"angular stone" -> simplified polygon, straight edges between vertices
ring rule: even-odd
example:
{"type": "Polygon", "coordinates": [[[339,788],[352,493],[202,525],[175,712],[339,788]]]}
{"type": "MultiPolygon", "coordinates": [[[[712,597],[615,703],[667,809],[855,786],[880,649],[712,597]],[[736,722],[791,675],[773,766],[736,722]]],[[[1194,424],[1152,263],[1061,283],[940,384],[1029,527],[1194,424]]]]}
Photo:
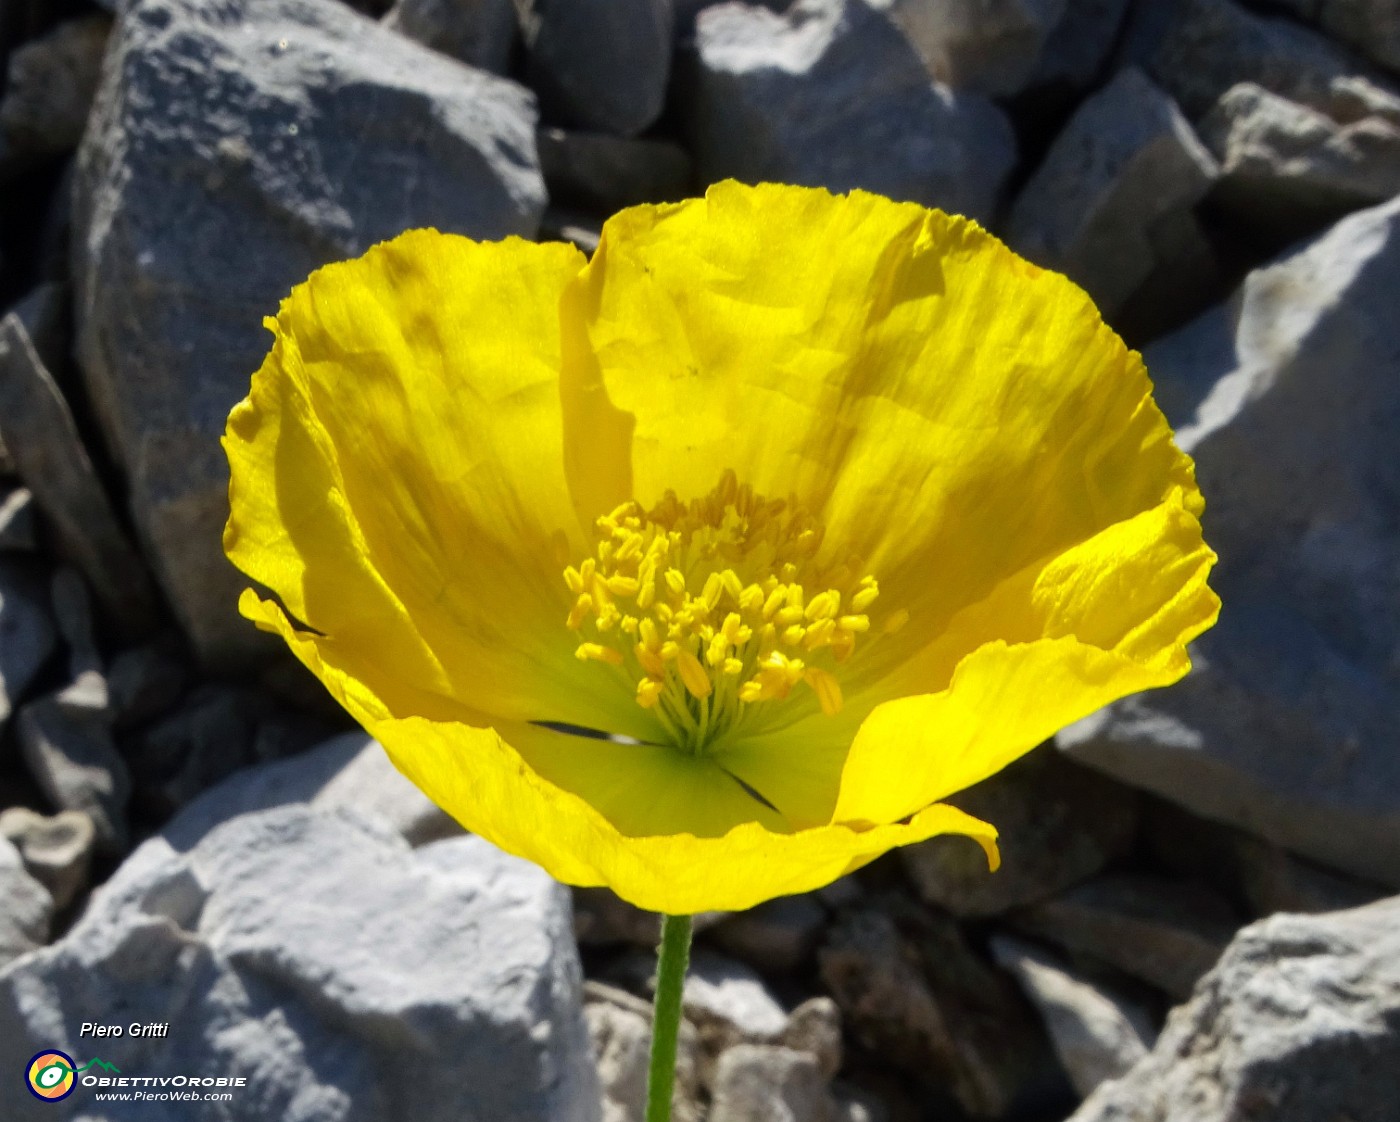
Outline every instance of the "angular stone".
{"type": "Polygon", "coordinates": [[[1318,25],[1331,36],[1359,51],[1392,71],[1400,71],[1400,7],[1392,0],[1275,0],[1276,5],[1318,25]]]}
{"type": "Polygon", "coordinates": [[[260,324],[292,286],[328,260],[353,256],[409,227],[432,226],[485,239],[534,234],[545,199],[535,153],[533,99],[514,83],[471,69],[376,25],[333,0],[232,0],[214,7],[196,0],[136,0],[124,7],[78,162],[74,240],[78,352],[97,417],[129,483],[136,523],[178,618],[206,660],[235,661],[268,649],[234,607],[243,582],[221,554],[221,530],[227,515],[227,467],[218,442],[230,407],[243,397],[269,342],[260,324]]]}
{"type": "MultiPolygon", "coordinates": [[[[87,674],[102,676],[103,665],[95,634],[91,597],[82,576],[72,567],[64,565],[58,568],[50,583],[50,598],[55,622],[67,648],[69,677],[75,680],[87,674]]],[[[106,689],[105,678],[102,689],[106,689]]]]}
{"type": "Polygon", "coordinates": [[[0,558],[0,729],[4,726],[15,704],[35,677],[53,649],[56,636],[42,586],[29,568],[14,561],[0,558]]]}
{"type": "Polygon", "coordinates": [[[630,140],[597,133],[549,128],[540,130],[538,141],[541,167],[551,200],[606,216],[625,207],[639,204],[675,201],[690,193],[694,166],[686,150],[674,142],[658,140],[630,140]]]}
{"type": "Polygon", "coordinates": [[[1124,1074],[1151,1049],[1157,1034],[1145,1007],[1080,973],[1055,956],[1033,945],[1001,934],[993,938],[991,946],[996,962],[1017,980],[1025,994],[1039,1010],[1058,1057],[1080,1098],[1086,1097],[1101,1083],[1124,1074]]]}
{"type": "Polygon", "coordinates": [[[643,132],[661,114],[670,73],[675,29],[673,0],[518,0],[527,57],[527,78],[540,97],[546,115],[587,128],[626,137],[643,132]]]}
{"type": "Polygon", "coordinates": [[[997,825],[1003,865],[993,874],[980,847],[964,838],[940,838],[899,850],[906,871],[924,899],[965,918],[990,916],[1047,897],[1099,871],[1131,843],[1137,818],[1135,793],[1082,767],[1064,768],[1053,750],[1041,749],[1023,758],[998,774],[948,799],[962,810],[997,825]]]}
{"type": "Polygon", "coordinates": [[[1229,822],[1322,864],[1383,884],[1400,885],[1400,755],[1394,751],[1395,714],[1400,711],[1394,636],[1400,633],[1400,540],[1392,517],[1400,489],[1400,356],[1391,322],[1400,281],[1400,201],[1348,216],[1325,234],[1250,275],[1231,300],[1147,349],[1145,359],[1180,446],[1192,454],[1206,500],[1205,535],[1222,559],[1211,580],[1227,606],[1218,625],[1194,643],[1192,674],[1172,688],[1124,700],[1060,733],[1056,741],[1070,756],[1211,818],[1229,822]]]}
{"type": "Polygon", "coordinates": [[[895,24],[860,0],[799,0],[784,15],[740,3],[721,4],[701,11],[696,30],[696,71],[687,106],[699,179],[706,184],[729,176],[748,182],[772,180],[846,191],[858,187],[986,220],[991,215],[1015,158],[1015,142],[1007,117],[983,95],[953,92],[930,81],[925,64],[895,24]]]}
{"type": "Polygon", "coordinates": [[[1059,896],[1018,912],[1013,918],[1018,928],[1054,941],[1074,953],[1085,955],[1159,988],[1178,1001],[1189,997],[1197,980],[1214,964],[1235,931],[1235,918],[1227,903],[1203,886],[1134,874],[1115,874],[1084,883],[1059,896]]]}
{"type": "Polygon", "coordinates": [[[789,1049],[810,1055],[815,1059],[818,1069],[826,1080],[832,1079],[841,1068],[843,1057],[842,1027],[839,1007],[830,997],[820,996],[808,999],[791,1011],[781,1038],[782,1045],[789,1049]]]}
{"type": "Polygon", "coordinates": [[[82,811],[64,810],[53,816],[45,816],[25,807],[10,807],[0,812],[0,835],[9,840],[21,854],[26,870],[48,890],[56,910],[62,910],[75,900],[88,884],[91,860],[96,840],[96,830],[91,817],[82,811]]]}
{"type": "Polygon", "coordinates": [[[30,773],[49,800],[60,809],[85,812],[94,822],[99,849],[112,854],[126,850],[128,832],[126,812],[131,792],[131,773],[111,737],[106,686],[101,674],[86,673],[59,692],[47,695],[23,706],[16,720],[20,748],[30,773]]]}
{"type": "Polygon", "coordinates": [[[4,969],[11,961],[41,946],[47,941],[54,905],[50,894],[26,869],[17,848],[6,837],[0,837],[0,970],[4,969]]]}
{"type": "MultiPolygon", "coordinates": [[[[646,1002],[614,988],[590,980],[584,984],[584,1009],[602,1092],[602,1122],[644,1122],[651,1035],[652,1007],[646,1002]]],[[[697,1056],[699,1042],[693,1027],[682,1021],[678,1044],[676,1075],[672,1103],[672,1122],[701,1122],[705,1115],[700,1102],[697,1056]]]]}
{"type": "Polygon", "coordinates": [[[169,711],[180,699],[189,684],[191,667],[174,653],[177,645],[171,642],[152,642],[122,651],[113,658],[107,676],[114,729],[120,731],[141,725],[169,711]]]}
{"type": "Polygon", "coordinates": [[[1173,1011],[1153,1052],[1121,1079],[1104,1084],[1073,1116],[1072,1122],[1238,1122],[1249,1117],[1278,1122],[1319,1122],[1324,1119],[1383,1122],[1394,1117],[1400,1086],[1400,898],[1392,898],[1363,908],[1315,917],[1280,915],[1243,929],[1188,1004],[1173,1011]]]}
{"type": "Polygon", "coordinates": [[[838,917],[819,953],[821,976],[861,1045],[924,1086],[948,1090],[969,1115],[999,1118],[1008,1113],[1034,1077],[1048,1047],[1012,982],[972,953],[951,918],[901,908],[899,924],[885,909],[865,908],[838,917]]]}
{"type": "Polygon", "coordinates": [[[1281,227],[1284,234],[1400,194],[1400,122],[1374,115],[1341,123],[1314,109],[1288,101],[1250,82],[1231,87],[1199,123],[1200,137],[1220,163],[1221,174],[1212,192],[1215,200],[1255,222],[1281,227]]]}
{"type": "Polygon", "coordinates": [[[911,42],[935,79],[953,88],[1002,96],[1017,93],[1028,83],[1050,35],[1069,7],[1075,6],[1063,0],[870,0],[871,6],[885,11],[911,42]]]}
{"type": "MultiPolygon", "coordinates": [[[[349,813],[286,807],[233,819],[183,853],[159,835],[143,845],[94,896],[82,918],[63,939],[0,973],[0,1036],[20,1051],[56,1046],[75,1056],[89,1046],[76,1038],[81,1021],[166,1022],[172,1029],[165,1037],[125,1037],[108,1042],[101,1056],[126,1072],[243,1075],[243,1098],[261,1117],[373,1122],[400,1115],[430,1122],[476,1118],[502,1122],[597,1122],[599,1094],[580,1003],[580,969],[569,928],[567,896],[545,873],[474,838],[451,839],[413,851],[400,838],[349,813]]],[[[27,1122],[52,1118],[52,1106],[30,1096],[30,1103],[7,1100],[7,1118],[27,1122]]],[[[150,1114],[157,1121],[217,1117],[182,1104],[179,1113],[150,1114]]]]}
{"type": "Polygon", "coordinates": [[[518,34],[518,20],[512,0],[397,0],[381,21],[383,26],[473,67],[500,75],[507,75],[518,34]]]}
{"type": "Polygon", "coordinates": [[[187,848],[220,824],[237,816],[276,807],[306,804],[321,810],[347,809],[387,826],[416,846],[462,834],[462,829],[395,769],[377,742],[362,731],[339,735],[300,755],[239,770],[185,805],[165,827],[164,833],[176,846],[187,848]]]}
{"type": "Polygon", "coordinates": [[[710,951],[699,949],[693,953],[684,986],[683,1005],[685,1016],[697,1029],[704,1055],[711,1060],[737,1044],[777,1042],[788,1028],[788,1016],[758,974],[742,964],[710,951]]]}
{"type": "Polygon", "coordinates": [[[1094,84],[1104,66],[1115,43],[1129,5],[1128,0],[1074,0],[1065,4],[1063,14],[1052,30],[1026,83],[1027,89],[1061,88],[1077,91],[1094,84]]]}
{"type": "Polygon", "coordinates": [[[29,154],[44,155],[75,149],[81,137],[100,76],[102,58],[112,22],[106,15],[93,15],[62,22],[44,35],[21,46],[9,59],[3,95],[0,99],[0,132],[13,151],[29,154]]]}
{"type": "Polygon", "coordinates": [[[749,910],[727,917],[713,928],[710,936],[723,950],[758,970],[779,973],[795,971],[805,963],[814,949],[827,919],[827,911],[813,895],[774,898],[749,910]]]}
{"type": "Polygon", "coordinates": [[[1008,240],[1015,249],[1040,265],[1065,272],[1088,291],[1106,317],[1110,317],[1159,269],[1172,265],[1172,240],[1158,233],[1206,196],[1217,173],[1216,165],[1169,97],[1135,68],[1127,68],[1080,106],[1016,201],[1008,223],[1008,240]]]}
{"type": "MultiPolygon", "coordinates": [[[[61,552],[82,569],[114,620],[132,634],[147,630],[156,609],[155,592],[143,563],[120,526],[79,433],[68,405],[34,344],[24,320],[13,311],[0,320],[0,431],[19,471],[49,521],[61,552]]],[[[47,295],[57,296],[56,286],[47,295]]]]}
{"type": "Polygon", "coordinates": [[[37,545],[33,496],[26,487],[14,487],[5,492],[0,501],[0,552],[24,552],[33,551],[37,545]]]}
{"type": "Polygon", "coordinates": [[[709,1122],[836,1122],[836,1105],[814,1058],[806,1054],[777,1046],[739,1045],[728,1050],[721,1056],[716,1070],[709,1122]]]}
{"type": "Polygon", "coordinates": [[[1232,0],[1158,0],[1133,6],[1119,60],[1139,65],[1177,101],[1192,121],[1204,115],[1228,89],[1242,82],[1251,82],[1296,103],[1309,106],[1343,123],[1374,113],[1400,122],[1400,89],[1393,80],[1370,67],[1320,35],[1288,19],[1256,15],[1232,0]]]}

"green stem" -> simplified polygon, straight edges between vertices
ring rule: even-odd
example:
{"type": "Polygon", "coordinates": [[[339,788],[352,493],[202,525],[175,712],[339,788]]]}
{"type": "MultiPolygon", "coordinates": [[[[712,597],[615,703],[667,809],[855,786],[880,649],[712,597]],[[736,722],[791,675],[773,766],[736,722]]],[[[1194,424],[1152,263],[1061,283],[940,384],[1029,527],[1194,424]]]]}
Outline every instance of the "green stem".
{"type": "Polygon", "coordinates": [[[645,1122],[669,1122],[675,1074],[678,1038],[682,1015],[683,986],[689,958],[692,929],[691,916],[663,916],[661,940],[658,955],[658,965],[645,1122]]]}

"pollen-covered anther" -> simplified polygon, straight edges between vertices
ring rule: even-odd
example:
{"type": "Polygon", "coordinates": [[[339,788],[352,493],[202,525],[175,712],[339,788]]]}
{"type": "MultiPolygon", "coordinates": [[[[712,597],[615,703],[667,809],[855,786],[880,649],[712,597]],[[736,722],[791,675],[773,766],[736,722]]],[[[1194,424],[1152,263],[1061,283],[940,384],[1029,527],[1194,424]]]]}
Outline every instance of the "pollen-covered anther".
{"type": "Polygon", "coordinates": [[[698,750],[722,736],[756,703],[783,700],[805,681],[825,715],[840,712],[844,698],[834,670],[854,654],[858,635],[892,633],[909,618],[902,609],[872,623],[869,613],[879,595],[878,585],[856,556],[824,557],[822,526],[794,499],[783,501],[760,497],[728,471],[711,493],[686,503],[669,491],[649,511],[630,501],[597,519],[596,553],[562,572],[574,601],[565,623],[585,640],[575,650],[580,659],[623,667],[635,676],[637,704],[652,711],[678,739],[698,750]]]}

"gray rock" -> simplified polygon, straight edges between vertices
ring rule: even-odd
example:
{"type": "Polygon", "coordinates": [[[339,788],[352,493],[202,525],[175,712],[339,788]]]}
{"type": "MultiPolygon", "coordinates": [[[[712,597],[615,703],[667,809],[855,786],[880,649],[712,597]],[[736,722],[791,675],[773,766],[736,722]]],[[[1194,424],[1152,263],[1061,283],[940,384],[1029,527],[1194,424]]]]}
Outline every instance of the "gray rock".
{"type": "Polygon", "coordinates": [[[72,567],[64,565],[58,568],[50,582],[50,600],[56,625],[68,651],[68,670],[70,678],[75,680],[86,674],[102,675],[104,669],[95,634],[91,597],[82,576],[72,567]]]}
{"type": "Polygon", "coordinates": [[[24,552],[33,551],[37,545],[33,496],[27,487],[14,487],[5,492],[0,501],[0,552],[24,552]]]}
{"type": "MultiPolygon", "coordinates": [[[[591,980],[584,984],[584,1010],[602,1092],[602,1122],[644,1122],[651,1033],[652,1010],[650,1004],[627,993],[591,980]]],[[[672,1122],[699,1122],[705,1116],[700,1101],[698,1066],[698,1038],[693,1027],[683,1021],[679,1035],[676,1074],[672,1103],[672,1122]]]]}
{"type": "Polygon", "coordinates": [[[240,687],[207,682],[195,688],[173,712],[142,732],[128,748],[137,782],[150,794],[157,797],[166,813],[172,811],[256,759],[255,744],[260,724],[272,713],[272,704],[264,694],[240,687]]]}
{"type": "Polygon", "coordinates": [[[461,834],[461,828],[394,768],[378,743],[363,732],[352,732],[330,739],[312,750],[290,758],[239,770],[183,807],[165,827],[164,834],[179,848],[188,848],[221,823],[243,814],[284,806],[306,804],[322,810],[348,809],[387,825],[415,846],[461,834]]]}
{"type": "Polygon", "coordinates": [[[845,1023],[865,1048],[927,1088],[948,1090],[967,1113],[981,1117],[1001,1117],[1010,1111],[1033,1078],[1048,1048],[1029,1010],[1009,979],[972,953],[952,919],[928,912],[900,914],[900,924],[884,910],[866,908],[844,914],[830,929],[819,955],[821,978],[841,1009],[845,1023]]]}
{"type": "Polygon", "coordinates": [[[1235,931],[1235,918],[1228,904],[1203,885],[1172,881],[1140,874],[1114,874],[1084,883],[1059,896],[1016,913],[1013,920],[1018,928],[1051,940],[1070,950],[1147,982],[1180,1001],[1188,997],[1197,980],[1214,964],[1235,931]]]}
{"type": "Polygon", "coordinates": [[[996,962],[1015,978],[1040,1013],[1062,1065],[1081,1098],[1088,1096],[1100,1083],[1122,1076],[1151,1049],[1157,1035],[1146,1009],[1129,998],[1116,993],[1034,945],[1005,936],[994,936],[991,945],[996,962]]]}
{"type": "Polygon", "coordinates": [[[112,660],[107,676],[114,730],[121,731],[141,725],[169,711],[180,699],[190,682],[190,668],[187,661],[176,657],[172,650],[175,645],[152,642],[121,651],[112,660]]]}
{"type": "Polygon", "coordinates": [[[16,50],[10,58],[0,105],[0,131],[14,152],[45,155],[74,149],[80,140],[99,79],[103,54],[112,21],[106,15],[94,15],[66,21],[16,50]]]}
{"type": "Polygon", "coordinates": [[[931,81],[923,61],[893,22],[860,0],[799,0],[783,15],[735,2],[704,9],[697,19],[695,78],[687,107],[699,177],[704,183],[730,177],[749,182],[772,180],[846,191],[857,187],[987,220],[1016,157],[1014,138],[1007,117],[983,95],[954,92],[931,81]]]}
{"type": "Polygon", "coordinates": [[[980,847],[963,839],[944,838],[899,850],[906,871],[924,899],[963,917],[986,917],[1047,897],[1099,871],[1131,843],[1137,818],[1135,793],[1082,767],[1065,768],[1053,751],[1041,749],[1023,758],[993,777],[948,800],[961,809],[998,826],[1002,868],[991,874],[980,847]]]}
{"type": "Polygon", "coordinates": [[[1093,85],[1102,70],[1115,43],[1129,5],[1128,0],[1075,0],[1064,5],[1064,12],[1047,39],[1026,86],[1033,90],[1056,86],[1078,91],[1093,85]]]}
{"type": "MultiPolygon", "coordinates": [[[[125,1037],[105,1043],[102,1057],[128,1074],[169,1072],[244,1076],[248,1081],[233,1105],[151,1104],[144,1109],[151,1122],[300,1117],[335,1122],[376,1122],[387,1117],[504,1122],[596,1122],[599,1095],[580,1006],[580,969],[569,929],[566,895],[541,871],[474,838],[451,839],[413,852],[399,837],[348,812],[286,807],[233,819],[183,853],[159,835],[143,845],[95,895],[83,917],[63,939],[0,972],[0,1035],[20,1051],[47,1046],[86,1056],[90,1044],[75,1037],[82,1020],[170,1023],[166,1037],[125,1037]]],[[[12,1104],[14,1122],[51,1117],[51,1107],[34,1099],[12,1104]]],[[[97,1121],[121,1116],[94,1102],[87,1117],[97,1121]]]]}
{"type": "Polygon", "coordinates": [[[1134,6],[1120,58],[1143,67],[1178,103],[1192,121],[1202,117],[1231,86],[1249,81],[1296,103],[1309,106],[1343,123],[1373,114],[1400,121],[1400,91],[1393,81],[1321,36],[1288,19],[1258,16],[1232,0],[1158,0],[1134,6]]]}
{"type": "Polygon", "coordinates": [[[1252,83],[1241,83],[1227,91],[1199,124],[1200,137],[1220,163],[1221,175],[1214,189],[1214,198],[1242,216],[1291,231],[1400,194],[1400,123],[1374,115],[1341,124],[1315,109],[1293,103],[1252,83]]]}
{"type": "Polygon", "coordinates": [[[827,1082],[812,1056],[779,1046],[739,1045],[728,1050],[720,1058],[716,1071],[709,1122],[836,1122],[836,1104],[827,1087],[827,1082]]]}
{"type": "Polygon", "coordinates": [[[844,1053],[840,1009],[830,997],[818,996],[804,1001],[789,1014],[781,1039],[784,1047],[813,1057],[822,1076],[829,1081],[841,1068],[844,1053]]]}
{"type": "Polygon", "coordinates": [[[26,869],[17,848],[6,837],[0,837],[0,971],[13,960],[41,946],[47,941],[54,905],[50,894],[26,869]]]}
{"type": "Polygon", "coordinates": [[[111,737],[106,686],[100,674],[86,673],[62,690],[23,705],[16,719],[19,744],[30,773],[49,800],[60,809],[81,811],[90,816],[96,829],[98,847],[108,853],[125,851],[128,833],[126,811],[131,792],[131,773],[111,737]]]}
{"type": "Polygon", "coordinates": [[[1054,28],[1072,5],[1064,0],[870,0],[871,6],[883,10],[904,33],[935,78],[949,87],[1001,96],[1017,93],[1027,84],[1054,28]]]}
{"type": "Polygon", "coordinates": [[[42,586],[29,569],[14,561],[0,558],[0,729],[4,726],[16,703],[42,667],[54,647],[56,636],[42,586]]]}
{"type": "Polygon", "coordinates": [[[539,95],[547,117],[620,136],[635,136],[648,128],[662,112],[670,72],[675,34],[674,0],[517,0],[526,50],[528,80],[539,95]]]}
{"type": "Polygon", "coordinates": [[[712,1064],[728,1049],[741,1044],[778,1042],[788,1027],[787,1013],[756,972],[740,963],[704,949],[697,949],[692,955],[683,991],[683,1008],[686,1019],[698,1030],[701,1047],[702,1081],[712,1086],[712,1064]]]}
{"type": "Polygon", "coordinates": [[[1170,99],[1136,68],[1127,68],[1080,106],[1016,201],[1008,222],[1008,240],[1015,249],[1040,265],[1064,272],[1088,291],[1106,317],[1111,318],[1156,271],[1171,267],[1182,256],[1178,238],[1173,237],[1174,224],[1207,194],[1216,175],[1216,164],[1170,99]]]}
{"type": "Polygon", "coordinates": [[[1275,0],[1275,4],[1317,24],[1331,36],[1365,54],[1375,61],[1393,70],[1400,70],[1400,8],[1391,0],[1275,0]]]}
{"type": "Polygon", "coordinates": [[[597,216],[566,208],[550,206],[541,218],[539,240],[561,241],[571,243],[586,255],[590,255],[597,249],[601,236],[602,221],[597,216]]]}
{"type": "Polygon", "coordinates": [[[473,67],[500,75],[507,74],[518,35],[518,20],[512,0],[397,0],[381,21],[385,27],[473,67]]]}
{"type": "Polygon", "coordinates": [[[773,899],[749,910],[727,917],[712,930],[711,937],[723,950],[759,970],[778,973],[795,971],[805,963],[814,949],[827,918],[827,911],[812,894],[773,899]]]}
{"type": "Polygon", "coordinates": [[[602,134],[552,128],[539,130],[538,141],[541,167],[551,200],[606,215],[630,205],[675,201],[690,193],[693,174],[692,161],[685,149],[671,141],[623,139],[602,134]]]}
{"type": "Polygon", "coordinates": [[[1173,1011],[1153,1052],[1121,1079],[1103,1085],[1074,1115],[1072,1122],[1235,1122],[1252,1117],[1274,1122],[1318,1122],[1323,1119],[1376,1122],[1393,1119],[1400,1086],[1400,898],[1392,898],[1364,908],[1314,917],[1279,915],[1243,930],[1188,1004],[1173,1011]]]}
{"type": "Polygon", "coordinates": [[[269,342],[260,322],[292,286],[328,260],[352,256],[410,226],[432,226],[484,238],[534,234],[545,199],[535,154],[533,101],[527,91],[406,40],[330,0],[235,0],[213,7],[195,0],[133,0],[120,20],[89,129],[78,154],[74,259],[79,356],[98,419],[129,482],[136,522],[177,616],[206,660],[231,662],[269,649],[234,608],[243,581],[221,555],[221,530],[227,514],[227,467],[218,444],[229,408],[243,397],[269,342]]]}
{"type": "Polygon", "coordinates": [[[57,910],[67,908],[88,886],[90,865],[96,839],[96,829],[90,816],[82,811],[65,810],[51,816],[45,816],[25,807],[10,807],[0,812],[0,832],[20,853],[26,870],[47,889],[57,910]]]}
{"type": "MultiPolygon", "coordinates": [[[[118,522],[79,433],[69,406],[31,338],[30,331],[19,314],[12,312],[0,320],[0,431],[19,471],[48,520],[60,551],[82,569],[113,619],[132,634],[146,630],[155,611],[155,593],[144,566],[118,522]]],[[[52,285],[38,295],[48,300],[62,299],[62,289],[52,285]]]]}
{"type": "Polygon", "coordinates": [[[1211,580],[1226,605],[1219,624],[1195,643],[1193,674],[1172,688],[1125,700],[1062,732],[1056,740],[1073,757],[1209,817],[1232,823],[1323,864],[1388,885],[1400,885],[1400,756],[1394,751],[1395,715],[1399,711],[1400,547],[1392,519],[1400,489],[1400,461],[1393,455],[1400,424],[1400,350],[1390,323],[1400,278],[1400,201],[1345,218],[1322,236],[1249,276],[1231,300],[1148,349],[1145,358],[1180,445],[1192,454],[1206,503],[1205,535],[1222,559],[1211,580]]]}

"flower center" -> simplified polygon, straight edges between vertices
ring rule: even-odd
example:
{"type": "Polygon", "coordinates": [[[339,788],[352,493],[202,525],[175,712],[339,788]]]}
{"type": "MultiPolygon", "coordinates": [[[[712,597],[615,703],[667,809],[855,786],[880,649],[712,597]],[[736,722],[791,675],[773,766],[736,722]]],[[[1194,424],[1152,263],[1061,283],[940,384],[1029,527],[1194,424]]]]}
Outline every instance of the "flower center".
{"type": "MultiPolygon", "coordinates": [[[[836,670],[854,654],[858,638],[871,630],[870,608],[879,595],[878,584],[855,555],[819,562],[824,529],[799,502],[765,499],[727,471],[714,491],[684,504],[670,491],[648,512],[630,500],[596,521],[598,545],[594,556],[564,570],[564,579],[576,599],[566,625],[583,636],[576,657],[613,667],[634,685],[637,704],[654,711],[676,744],[698,752],[741,724],[757,705],[784,700],[800,683],[813,690],[824,714],[837,714],[844,704],[836,670]]],[[[891,633],[908,621],[904,610],[888,614],[879,630],[891,633]]]]}

